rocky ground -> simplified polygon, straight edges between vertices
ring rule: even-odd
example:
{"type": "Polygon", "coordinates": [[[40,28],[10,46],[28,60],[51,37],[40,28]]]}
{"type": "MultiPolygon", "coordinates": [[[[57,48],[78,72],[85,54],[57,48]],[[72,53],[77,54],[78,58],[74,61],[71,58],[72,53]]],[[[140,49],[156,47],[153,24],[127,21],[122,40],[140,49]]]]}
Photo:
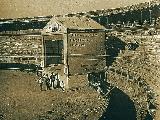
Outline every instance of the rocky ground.
{"type": "Polygon", "coordinates": [[[40,89],[37,82],[36,83],[37,77],[32,73],[23,72],[19,71],[15,71],[1,70],[0,73],[0,83],[1,81],[0,88],[0,120],[97,120],[102,114],[103,113],[107,103],[105,99],[101,96],[93,89],[89,87],[85,76],[77,76],[71,77],[69,84],[71,85],[70,89],[63,92],[61,89],[50,90],[46,91],[40,91],[40,89]]]}

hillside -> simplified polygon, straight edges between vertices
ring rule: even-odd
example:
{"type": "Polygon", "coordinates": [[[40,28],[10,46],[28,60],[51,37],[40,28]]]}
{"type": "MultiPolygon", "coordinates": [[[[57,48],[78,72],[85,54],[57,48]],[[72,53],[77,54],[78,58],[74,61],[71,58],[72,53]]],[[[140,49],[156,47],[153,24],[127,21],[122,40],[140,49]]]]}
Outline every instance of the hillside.
{"type": "Polygon", "coordinates": [[[148,0],[126,0],[86,0],[53,0],[47,0],[47,2],[44,0],[20,0],[22,1],[17,0],[11,1],[13,0],[0,0],[0,18],[8,18],[27,17],[40,16],[53,15],[62,14],[66,14],[74,12],[78,12],[94,10],[101,9],[107,9],[121,7],[135,4],[148,1],[148,0]]]}

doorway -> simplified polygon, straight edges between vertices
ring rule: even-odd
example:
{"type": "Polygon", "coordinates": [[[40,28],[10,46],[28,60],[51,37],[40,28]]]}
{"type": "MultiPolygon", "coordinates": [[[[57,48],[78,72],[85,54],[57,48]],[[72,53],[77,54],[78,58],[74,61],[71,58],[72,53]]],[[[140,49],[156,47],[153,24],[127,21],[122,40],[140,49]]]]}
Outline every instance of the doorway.
{"type": "Polygon", "coordinates": [[[49,66],[51,64],[62,64],[63,62],[63,40],[45,40],[44,43],[44,60],[45,66],[49,66]]]}

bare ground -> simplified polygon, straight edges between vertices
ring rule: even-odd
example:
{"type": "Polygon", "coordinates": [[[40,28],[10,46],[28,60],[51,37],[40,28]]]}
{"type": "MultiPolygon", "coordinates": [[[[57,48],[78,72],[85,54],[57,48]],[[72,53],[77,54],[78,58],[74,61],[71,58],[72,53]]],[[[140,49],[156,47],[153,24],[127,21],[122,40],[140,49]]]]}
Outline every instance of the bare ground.
{"type": "Polygon", "coordinates": [[[4,120],[79,120],[77,119],[84,120],[96,120],[101,116],[104,111],[106,104],[106,100],[99,95],[96,91],[89,87],[88,86],[85,76],[77,76],[71,77],[70,84],[70,89],[64,92],[63,93],[61,89],[50,90],[46,91],[40,91],[40,89],[38,85],[38,83],[36,83],[37,78],[33,73],[29,73],[17,71],[13,71],[1,70],[0,73],[0,83],[1,81],[0,88],[0,120],[4,118],[4,120]]]}

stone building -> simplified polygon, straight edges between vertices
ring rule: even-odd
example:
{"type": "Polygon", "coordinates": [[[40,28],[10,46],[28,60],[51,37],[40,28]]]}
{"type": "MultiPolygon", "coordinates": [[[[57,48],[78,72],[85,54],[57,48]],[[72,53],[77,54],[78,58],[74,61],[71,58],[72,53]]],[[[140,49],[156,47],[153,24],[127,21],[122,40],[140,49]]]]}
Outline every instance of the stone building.
{"type": "Polygon", "coordinates": [[[42,66],[45,67],[53,66],[58,68],[59,69],[59,73],[60,75],[65,76],[66,82],[65,80],[66,87],[68,83],[68,76],[71,75],[80,74],[84,74],[92,72],[96,72],[103,71],[104,67],[106,66],[106,62],[105,57],[106,57],[105,44],[104,45],[105,39],[105,28],[91,19],[86,17],[53,17],[43,30],[42,32],[43,38],[43,44],[42,53],[44,56],[42,62],[42,66]]]}

